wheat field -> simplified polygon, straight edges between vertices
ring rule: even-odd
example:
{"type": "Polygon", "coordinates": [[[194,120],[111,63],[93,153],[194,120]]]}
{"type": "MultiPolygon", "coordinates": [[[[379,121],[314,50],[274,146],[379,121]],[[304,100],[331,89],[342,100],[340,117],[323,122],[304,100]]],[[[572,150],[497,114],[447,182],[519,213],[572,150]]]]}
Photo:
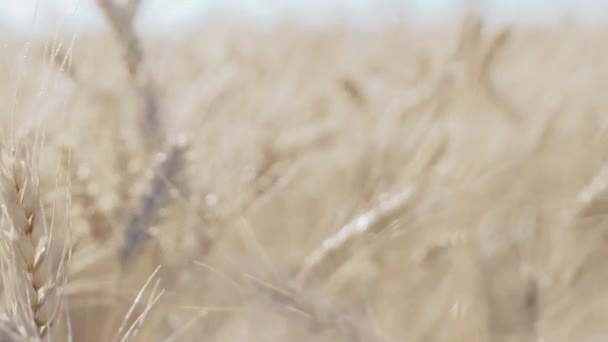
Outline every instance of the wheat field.
{"type": "Polygon", "coordinates": [[[99,10],[105,15],[108,31],[31,39],[6,31],[0,41],[0,200],[3,215],[0,221],[0,341],[402,341],[513,342],[608,341],[608,261],[608,192],[606,86],[608,77],[607,32],[570,22],[554,28],[497,27],[471,16],[447,28],[420,30],[403,23],[365,30],[341,22],[319,28],[284,22],[271,28],[221,20],[204,22],[199,29],[176,38],[139,34],[132,25],[138,6],[119,7],[108,0],[98,0],[99,10]]]}

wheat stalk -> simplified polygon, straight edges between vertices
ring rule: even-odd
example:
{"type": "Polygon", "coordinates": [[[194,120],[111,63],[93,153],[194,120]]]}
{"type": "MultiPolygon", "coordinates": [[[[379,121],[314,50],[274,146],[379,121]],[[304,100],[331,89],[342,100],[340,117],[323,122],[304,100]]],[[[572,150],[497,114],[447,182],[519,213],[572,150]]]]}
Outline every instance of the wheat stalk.
{"type": "Polygon", "coordinates": [[[47,225],[40,199],[37,180],[34,174],[32,165],[24,160],[16,157],[15,153],[9,153],[5,152],[2,156],[0,168],[0,191],[3,214],[2,228],[5,240],[3,256],[11,259],[6,261],[7,266],[3,273],[3,280],[5,287],[12,287],[7,295],[12,295],[14,305],[13,316],[24,321],[23,325],[27,327],[32,336],[41,337],[45,336],[55,321],[60,303],[60,297],[57,292],[58,277],[52,269],[50,250],[52,227],[47,225]]]}
{"type": "Polygon", "coordinates": [[[338,310],[334,306],[329,303],[323,303],[310,297],[289,288],[283,288],[261,280],[249,275],[245,275],[245,278],[248,282],[259,294],[263,295],[273,303],[289,312],[296,313],[308,319],[312,325],[314,330],[320,330],[329,329],[339,332],[350,341],[381,341],[382,339],[366,321],[359,315],[349,312],[338,310]]]}
{"type": "Polygon", "coordinates": [[[477,240],[467,232],[457,231],[458,237],[452,242],[451,259],[453,266],[453,300],[447,325],[447,333],[451,341],[464,342],[483,342],[489,340],[488,304],[484,289],[483,277],[477,257],[477,240]]]}

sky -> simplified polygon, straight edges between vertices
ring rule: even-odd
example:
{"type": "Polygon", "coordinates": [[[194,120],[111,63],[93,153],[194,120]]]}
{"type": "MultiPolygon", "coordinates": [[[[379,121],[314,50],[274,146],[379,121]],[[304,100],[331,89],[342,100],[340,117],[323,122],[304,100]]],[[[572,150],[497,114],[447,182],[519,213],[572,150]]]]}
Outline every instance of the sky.
{"type": "MultiPolygon", "coordinates": [[[[222,0],[143,0],[144,6],[138,17],[138,25],[145,30],[170,31],[193,25],[201,20],[201,15],[218,9],[231,10],[263,23],[270,23],[283,14],[296,15],[304,19],[318,19],[333,13],[347,14],[355,21],[365,22],[378,17],[374,14],[384,13],[380,9],[389,4],[404,9],[410,21],[421,24],[440,23],[461,10],[465,1],[459,0],[222,0]]],[[[47,31],[55,29],[74,29],[78,30],[95,29],[102,27],[104,23],[95,5],[95,0],[0,0],[0,24],[26,31],[47,31]]],[[[505,22],[550,22],[564,13],[574,14],[590,23],[602,22],[608,15],[608,0],[480,0],[484,4],[483,11],[488,17],[505,22]]]]}

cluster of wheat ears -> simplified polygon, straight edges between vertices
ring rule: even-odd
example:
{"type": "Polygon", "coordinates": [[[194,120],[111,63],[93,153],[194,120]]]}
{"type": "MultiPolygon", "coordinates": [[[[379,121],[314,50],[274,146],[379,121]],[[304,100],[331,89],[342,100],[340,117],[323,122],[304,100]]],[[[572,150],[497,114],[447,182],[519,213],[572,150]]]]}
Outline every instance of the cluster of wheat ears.
{"type": "Polygon", "coordinates": [[[0,101],[3,105],[0,148],[0,341],[576,341],[608,340],[608,291],[606,223],[608,174],[603,164],[608,146],[602,78],[608,69],[605,60],[605,33],[572,25],[558,30],[496,30],[473,15],[464,19],[458,30],[420,31],[402,23],[377,29],[359,29],[338,24],[318,30],[285,23],[271,29],[236,24],[232,16],[205,24],[205,29],[179,39],[152,38],[144,43],[134,25],[141,1],[96,0],[113,35],[56,35],[41,42],[26,42],[17,35],[1,42],[0,101]]]}

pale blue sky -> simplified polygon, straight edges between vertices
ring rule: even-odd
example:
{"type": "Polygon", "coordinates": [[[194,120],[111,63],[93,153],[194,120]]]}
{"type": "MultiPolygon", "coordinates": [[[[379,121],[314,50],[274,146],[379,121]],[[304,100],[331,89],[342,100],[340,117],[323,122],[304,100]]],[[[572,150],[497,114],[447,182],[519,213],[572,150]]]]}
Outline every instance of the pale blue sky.
{"type": "MultiPolygon", "coordinates": [[[[447,16],[457,13],[465,1],[457,0],[273,0],[143,0],[146,5],[138,20],[142,28],[155,30],[174,29],[189,23],[196,22],[199,14],[219,8],[236,10],[256,20],[268,22],[284,13],[294,14],[318,18],[333,12],[349,13],[358,20],[366,20],[375,13],[381,13],[377,9],[384,5],[391,4],[405,9],[412,20],[423,22],[441,21],[447,16]]],[[[103,22],[94,4],[95,0],[0,0],[0,22],[27,30],[44,31],[58,28],[95,28],[101,26],[103,22]]],[[[608,0],[482,0],[487,16],[504,21],[546,21],[556,17],[561,13],[575,13],[589,21],[598,21],[598,18],[608,18],[608,0]]]]}

